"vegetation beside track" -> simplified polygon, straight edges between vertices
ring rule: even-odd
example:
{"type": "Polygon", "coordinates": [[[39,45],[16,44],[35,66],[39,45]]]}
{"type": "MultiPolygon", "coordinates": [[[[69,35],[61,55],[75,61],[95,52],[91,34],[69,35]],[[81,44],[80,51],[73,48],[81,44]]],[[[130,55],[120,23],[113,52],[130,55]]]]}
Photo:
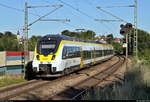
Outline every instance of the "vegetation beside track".
{"type": "Polygon", "coordinates": [[[26,81],[28,80],[26,80],[21,76],[3,76],[5,77],[1,77],[0,82],[0,87],[3,87],[15,84],[21,83],[26,81]]]}
{"type": "Polygon", "coordinates": [[[132,59],[132,64],[125,73],[125,77],[123,85],[117,83],[113,85],[105,87],[106,88],[94,88],[94,89],[87,92],[82,98],[82,100],[129,100],[133,99],[135,100],[139,99],[150,100],[150,76],[150,64],[145,63],[145,60],[144,62],[140,60],[141,61],[138,61],[134,59],[132,59]]]}

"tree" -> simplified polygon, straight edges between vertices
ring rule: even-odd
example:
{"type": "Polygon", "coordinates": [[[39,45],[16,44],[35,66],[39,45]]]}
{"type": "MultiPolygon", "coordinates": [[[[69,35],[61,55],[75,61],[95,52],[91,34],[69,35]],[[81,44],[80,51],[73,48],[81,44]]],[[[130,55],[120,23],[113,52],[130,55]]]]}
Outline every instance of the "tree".
{"type": "Polygon", "coordinates": [[[18,51],[19,50],[19,46],[18,42],[16,38],[16,35],[12,34],[12,33],[8,31],[6,32],[5,33],[0,39],[0,51],[5,51],[3,50],[12,51],[18,51]]]}
{"type": "MultiPolygon", "coordinates": [[[[150,57],[150,54],[147,53],[150,52],[150,34],[147,32],[143,30],[139,29],[138,30],[138,54],[139,56],[150,57]]],[[[131,39],[132,37],[131,41],[130,46],[131,44],[131,54],[133,54],[133,49],[134,45],[133,41],[134,43],[134,28],[132,29],[130,35],[131,33],[131,39]]]]}
{"type": "Polygon", "coordinates": [[[108,36],[107,34],[107,41],[109,44],[113,44],[112,43],[114,39],[113,34],[109,34],[108,36]]]}
{"type": "Polygon", "coordinates": [[[69,30],[65,30],[60,33],[63,35],[69,36],[70,35],[70,31],[69,30]]]}
{"type": "Polygon", "coordinates": [[[88,30],[87,29],[87,33],[86,31],[88,38],[88,39],[93,40],[94,40],[96,35],[94,31],[88,30]]]}
{"type": "Polygon", "coordinates": [[[0,32],[0,39],[3,35],[4,34],[0,32]]]}
{"type": "Polygon", "coordinates": [[[94,40],[95,38],[95,34],[96,36],[95,32],[94,32],[90,30],[85,31],[80,33],[76,32],[70,32],[69,30],[65,30],[61,32],[62,35],[66,35],[67,36],[79,38],[83,40],[94,40]]]}
{"type": "Polygon", "coordinates": [[[120,43],[112,42],[112,45],[114,48],[115,53],[119,54],[122,53],[123,49],[122,45],[120,43]]]}
{"type": "Polygon", "coordinates": [[[29,40],[29,51],[34,51],[35,49],[36,44],[37,46],[37,41],[42,37],[40,36],[32,36],[29,40]]]}
{"type": "Polygon", "coordinates": [[[5,34],[7,36],[12,36],[13,35],[12,32],[8,31],[6,31],[5,34]]]}

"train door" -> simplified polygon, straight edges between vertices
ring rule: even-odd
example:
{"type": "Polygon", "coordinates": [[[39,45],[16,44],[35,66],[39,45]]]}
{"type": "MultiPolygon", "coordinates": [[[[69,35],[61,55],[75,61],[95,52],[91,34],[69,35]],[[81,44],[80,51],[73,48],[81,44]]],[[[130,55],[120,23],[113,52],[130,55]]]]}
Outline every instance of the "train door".
{"type": "Polygon", "coordinates": [[[94,64],[96,64],[96,52],[95,48],[94,48],[93,52],[94,64]]]}
{"type": "Polygon", "coordinates": [[[105,47],[103,45],[102,50],[102,59],[104,59],[105,53],[105,47]]]}
{"type": "Polygon", "coordinates": [[[90,56],[90,60],[89,58],[91,65],[94,63],[94,51],[91,47],[89,50],[91,55],[90,56]]]}
{"type": "Polygon", "coordinates": [[[80,68],[83,68],[83,49],[84,48],[80,47],[80,53],[81,59],[80,68]]]}

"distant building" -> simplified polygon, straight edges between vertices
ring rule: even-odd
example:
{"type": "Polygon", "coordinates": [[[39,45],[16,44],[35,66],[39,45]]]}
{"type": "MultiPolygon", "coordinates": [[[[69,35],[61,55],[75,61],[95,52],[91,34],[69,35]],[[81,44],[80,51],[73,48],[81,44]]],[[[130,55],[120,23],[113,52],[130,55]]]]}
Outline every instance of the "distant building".
{"type": "Polygon", "coordinates": [[[17,39],[19,44],[22,44],[22,38],[20,36],[20,32],[18,30],[17,35],[17,39]]]}
{"type": "Polygon", "coordinates": [[[106,43],[107,43],[107,38],[96,37],[96,39],[95,40],[99,42],[106,43]]]}
{"type": "Polygon", "coordinates": [[[125,39],[126,38],[120,38],[120,44],[122,44],[126,42],[125,39]]]}
{"type": "Polygon", "coordinates": [[[18,30],[17,35],[17,40],[20,41],[20,32],[18,30]]]}
{"type": "Polygon", "coordinates": [[[121,42],[119,38],[114,38],[114,41],[112,42],[120,43],[121,43],[121,42]]]}

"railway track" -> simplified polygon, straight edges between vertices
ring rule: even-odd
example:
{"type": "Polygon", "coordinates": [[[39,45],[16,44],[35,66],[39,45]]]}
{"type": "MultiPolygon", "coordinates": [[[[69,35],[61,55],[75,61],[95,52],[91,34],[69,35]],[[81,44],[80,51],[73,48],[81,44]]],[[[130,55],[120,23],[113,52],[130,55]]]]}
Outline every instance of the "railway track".
{"type": "MultiPolygon", "coordinates": [[[[59,82],[61,82],[67,79],[71,78],[72,77],[65,76],[63,77],[51,80],[34,80],[24,83],[8,87],[1,89],[0,90],[0,100],[8,100],[15,99],[15,97],[20,96],[22,94],[27,94],[32,91],[36,90],[43,87],[43,86],[55,84],[59,84],[59,82]]],[[[98,83],[97,80],[100,80],[101,81],[107,78],[104,77],[99,79],[98,75],[100,74],[102,77],[102,73],[109,74],[106,76],[110,75],[108,71],[109,69],[111,72],[111,68],[116,69],[112,67],[114,67],[120,62],[120,58],[118,56],[118,61],[113,65],[111,67],[107,68],[104,70],[86,79],[71,87],[70,87],[64,91],[59,94],[52,95],[52,96],[48,98],[46,96],[45,99],[55,99],[53,100],[57,99],[78,99],[80,96],[81,95],[86,92],[86,90],[93,86],[93,84],[90,85],[89,82],[88,83],[87,85],[87,81],[91,81],[90,83],[95,83],[95,81],[97,82],[97,84],[100,82],[98,81],[98,83]],[[65,98],[67,97],[62,95],[64,95],[68,95],[67,98],[65,98]],[[95,80],[91,80],[92,78],[95,79],[95,80]]]]}
{"type": "Polygon", "coordinates": [[[33,80],[28,82],[27,82],[12,86],[0,89],[0,100],[8,100],[23,93],[25,93],[29,91],[33,90],[41,86],[45,85],[49,83],[48,81],[37,80],[33,80]]]}
{"type": "Polygon", "coordinates": [[[66,75],[65,77],[59,78],[47,79],[33,80],[19,84],[11,86],[5,87],[0,89],[0,100],[11,100],[11,99],[21,95],[22,94],[26,94],[30,92],[43,87],[47,85],[52,83],[56,83],[60,81],[64,80],[68,77],[66,75]]]}
{"type": "Polygon", "coordinates": [[[48,99],[55,100],[76,100],[80,99],[82,95],[86,93],[88,89],[89,90],[91,88],[96,86],[112,75],[114,73],[125,63],[125,58],[123,57],[118,56],[118,61],[116,63],[100,72],[99,72],[96,74],[86,79],[75,85],[60,93],[55,95],[48,99]]]}

